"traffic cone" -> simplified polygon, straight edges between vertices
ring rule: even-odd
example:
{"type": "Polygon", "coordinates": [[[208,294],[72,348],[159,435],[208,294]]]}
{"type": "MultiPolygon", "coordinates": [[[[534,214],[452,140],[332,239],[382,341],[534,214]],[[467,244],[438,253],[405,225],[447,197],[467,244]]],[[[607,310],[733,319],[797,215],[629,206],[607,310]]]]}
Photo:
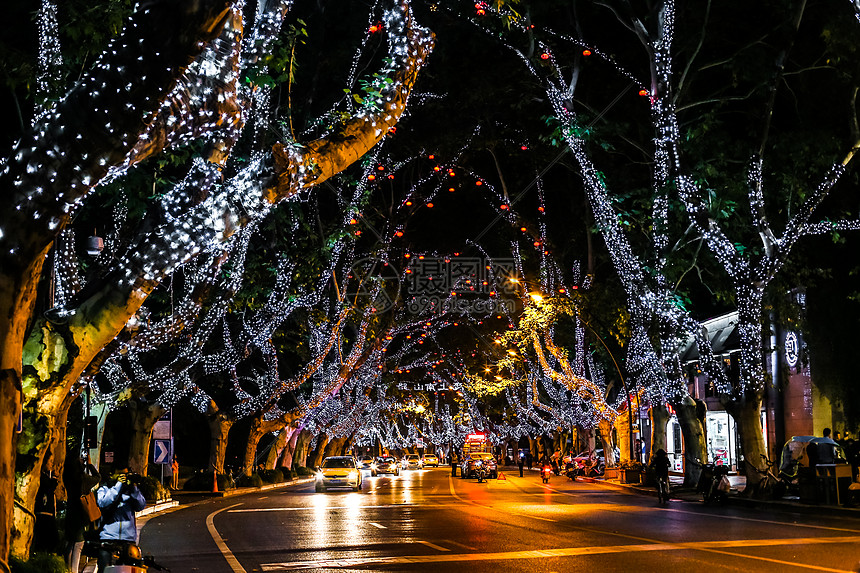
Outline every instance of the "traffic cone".
{"type": "Polygon", "coordinates": [[[505,480],[507,479],[504,473],[500,471],[497,477],[497,480],[505,480]]]}
{"type": "Polygon", "coordinates": [[[218,493],[219,491],[217,481],[217,471],[213,469],[213,486],[212,493],[218,493]]]}

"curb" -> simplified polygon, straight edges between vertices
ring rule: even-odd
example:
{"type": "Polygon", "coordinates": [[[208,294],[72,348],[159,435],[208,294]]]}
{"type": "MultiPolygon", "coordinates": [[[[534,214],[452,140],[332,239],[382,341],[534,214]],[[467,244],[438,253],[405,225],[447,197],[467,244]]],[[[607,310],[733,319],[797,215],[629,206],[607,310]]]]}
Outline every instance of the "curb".
{"type": "Polygon", "coordinates": [[[145,507],[144,509],[138,512],[135,512],[135,517],[138,518],[161,512],[171,508],[179,506],[179,502],[175,500],[172,499],[157,503],[154,505],[145,507]]]}
{"type": "MultiPolygon", "coordinates": [[[[269,484],[257,487],[247,487],[230,489],[223,492],[211,493],[211,497],[229,497],[277,489],[310,483],[314,482],[315,478],[311,477],[306,477],[284,482],[269,484]]],[[[192,493],[199,493],[204,496],[207,492],[189,492],[192,493]]]]}

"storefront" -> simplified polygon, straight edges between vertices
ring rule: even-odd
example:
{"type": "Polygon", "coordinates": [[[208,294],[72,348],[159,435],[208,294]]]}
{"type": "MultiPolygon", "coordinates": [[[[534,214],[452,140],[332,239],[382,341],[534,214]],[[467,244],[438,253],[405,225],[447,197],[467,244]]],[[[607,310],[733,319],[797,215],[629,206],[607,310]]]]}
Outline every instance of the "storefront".
{"type": "MultiPolygon", "coordinates": [[[[706,430],[708,462],[718,465],[727,465],[734,471],[738,470],[739,463],[742,458],[739,438],[734,420],[726,411],[708,411],[706,415],[706,430]]],[[[767,446],[767,424],[766,413],[761,411],[761,421],[766,448],[767,446]]]]}

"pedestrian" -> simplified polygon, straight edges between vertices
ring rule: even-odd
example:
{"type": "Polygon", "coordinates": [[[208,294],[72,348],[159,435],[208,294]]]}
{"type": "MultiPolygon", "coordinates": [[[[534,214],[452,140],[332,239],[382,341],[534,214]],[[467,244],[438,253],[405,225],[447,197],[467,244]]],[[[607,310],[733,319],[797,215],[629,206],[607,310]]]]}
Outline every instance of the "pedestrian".
{"type": "Polygon", "coordinates": [[[178,460],[176,456],[174,456],[171,466],[172,476],[172,481],[171,485],[173,490],[178,490],[179,472],[179,467],[178,460]]]}
{"type": "Polygon", "coordinates": [[[523,477],[524,473],[523,474],[524,462],[525,454],[521,451],[520,450],[517,462],[518,467],[519,471],[519,477],[523,477]]]}
{"type": "Polygon", "coordinates": [[[643,452],[642,443],[641,439],[635,439],[634,455],[636,460],[641,463],[643,458],[643,452]]]}
{"type": "Polygon", "coordinates": [[[37,552],[55,552],[59,543],[59,538],[56,520],[56,490],[58,482],[50,470],[45,470],[41,475],[34,506],[35,520],[33,532],[32,551],[37,552]]]}
{"type": "Polygon", "coordinates": [[[457,469],[458,457],[456,452],[452,450],[451,459],[451,472],[452,477],[456,477],[457,473],[456,471],[457,469]]]}
{"type": "Polygon", "coordinates": [[[530,450],[526,452],[526,465],[529,470],[532,470],[533,458],[530,450]]]}
{"type": "Polygon", "coordinates": [[[63,471],[63,482],[67,494],[66,511],[64,522],[64,529],[66,546],[65,559],[67,567],[73,573],[78,573],[80,565],[80,558],[84,543],[85,531],[92,528],[93,524],[84,508],[82,498],[91,493],[93,488],[99,483],[98,472],[96,468],[87,462],[86,457],[82,460],[76,455],[67,455],[63,471]]]}
{"type": "Polygon", "coordinates": [[[102,546],[99,551],[98,562],[98,572],[102,573],[110,563],[112,552],[105,547],[105,542],[120,545],[121,553],[124,553],[128,546],[137,542],[138,530],[136,525],[135,512],[144,509],[146,502],[137,485],[139,476],[134,476],[127,468],[122,470],[112,479],[106,482],[98,489],[97,496],[98,505],[102,512],[102,528],[99,535],[102,546]]]}
{"type": "Polygon", "coordinates": [[[829,427],[825,427],[823,430],[822,434],[824,438],[830,438],[831,436],[831,430],[829,427]]]}

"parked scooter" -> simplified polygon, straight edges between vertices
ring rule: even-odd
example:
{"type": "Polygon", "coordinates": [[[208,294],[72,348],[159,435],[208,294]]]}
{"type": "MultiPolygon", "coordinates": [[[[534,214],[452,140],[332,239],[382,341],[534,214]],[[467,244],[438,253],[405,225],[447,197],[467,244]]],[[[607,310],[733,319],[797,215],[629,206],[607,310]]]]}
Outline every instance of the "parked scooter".
{"type": "Polygon", "coordinates": [[[104,541],[100,543],[102,549],[107,549],[112,555],[110,563],[104,570],[104,573],[145,573],[150,570],[165,571],[171,571],[155,562],[152,556],[143,556],[139,546],[133,543],[116,543],[108,541],[104,541]]]}
{"type": "Polygon", "coordinates": [[[549,465],[543,465],[540,472],[543,483],[548,483],[552,472],[552,467],[549,465]]]}
{"type": "Polygon", "coordinates": [[[728,466],[722,465],[709,464],[702,464],[702,471],[697,486],[697,491],[702,493],[703,501],[706,505],[712,502],[720,502],[725,500],[730,489],[730,484],[727,477],[729,470],[728,466]]]}

